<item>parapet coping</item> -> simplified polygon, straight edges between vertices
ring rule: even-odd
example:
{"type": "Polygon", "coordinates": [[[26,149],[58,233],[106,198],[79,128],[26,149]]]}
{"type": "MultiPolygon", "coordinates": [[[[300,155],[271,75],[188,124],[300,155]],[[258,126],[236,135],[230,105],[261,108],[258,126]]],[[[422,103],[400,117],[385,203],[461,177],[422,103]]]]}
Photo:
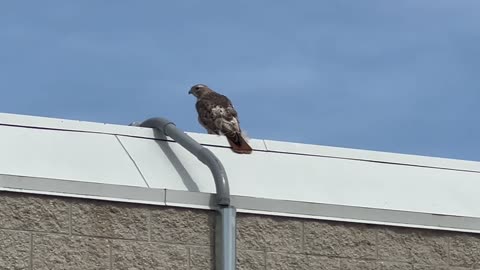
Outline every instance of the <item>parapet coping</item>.
{"type": "MultiPolygon", "coordinates": [[[[250,142],[254,151],[260,151],[291,154],[313,156],[333,158],[381,163],[448,170],[468,172],[480,173],[480,162],[472,161],[413,155],[382,152],[376,151],[345,148],[276,141],[257,139],[251,139],[250,142]]],[[[0,113],[0,125],[64,131],[117,135],[132,137],[152,139],[165,140],[165,138],[159,135],[155,130],[148,128],[135,127],[124,125],[119,125],[51,118],[21,115],[14,114],[0,113]]],[[[229,147],[228,143],[223,137],[197,133],[185,132],[203,145],[218,147],[229,147]]],[[[173,141],[172,139],[167,137],[167,141],[173,141]]]]}

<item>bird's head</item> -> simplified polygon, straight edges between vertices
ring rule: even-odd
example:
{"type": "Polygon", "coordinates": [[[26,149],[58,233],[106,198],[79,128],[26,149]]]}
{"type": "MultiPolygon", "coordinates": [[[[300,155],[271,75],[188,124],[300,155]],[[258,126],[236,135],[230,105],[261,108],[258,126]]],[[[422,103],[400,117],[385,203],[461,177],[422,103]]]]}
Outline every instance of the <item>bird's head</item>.
{"type": "Polygon", "coordinates": [[[200,98],[207,93],[212,91],[208,86],[201,84],[197,84],[193,86],[192,86],[189,92],[187,93],[191,94],[197,98],[200,98]]]}

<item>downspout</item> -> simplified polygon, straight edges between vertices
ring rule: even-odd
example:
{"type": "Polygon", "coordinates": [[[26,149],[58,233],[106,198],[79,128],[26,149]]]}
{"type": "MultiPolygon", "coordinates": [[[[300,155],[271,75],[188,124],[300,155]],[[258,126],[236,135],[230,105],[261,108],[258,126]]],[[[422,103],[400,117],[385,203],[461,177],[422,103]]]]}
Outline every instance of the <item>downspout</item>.
{"type": "Polygon", "coordinates": [[[151,118],[139,124],[133,123],[130,125],[153,128],[157,129],[165,135],[173,139],[196,157],[209,168],[212,173],[215,182],[216,190],[216,195],[215,200],[217,208],[215,234],[215,257],[217,270],[235,270],[236,262],[236,209],[230,205],[230,196],[229,185],[227,175],[223,166],[219,159],[208,149],[201,145],[181,130],[176,127],[174,123],[166,119],[165,118],[151,118]]]}

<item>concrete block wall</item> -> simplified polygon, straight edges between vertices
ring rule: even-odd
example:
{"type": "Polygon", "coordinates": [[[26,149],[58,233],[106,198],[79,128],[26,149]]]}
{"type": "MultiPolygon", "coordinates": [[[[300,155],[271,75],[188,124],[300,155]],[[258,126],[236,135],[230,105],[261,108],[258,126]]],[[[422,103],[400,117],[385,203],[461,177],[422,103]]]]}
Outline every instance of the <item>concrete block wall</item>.
{"type": "MultiPolygon", "coordinates": [[[[116,269],[120,270],[161,269],[202,270],[214,268],[213,248],[214,240],[214,212],[210,211],[64,198],[16,193],[0,192],[0,269],[46,269],[116,269]]],[[[480,236],[474,234],[346,223],[244,214],[239,214],[237,237],[238,255],[237,269],[246,270],[286,269],[299,270],[308,269],[317,270],[455,270],[480,269],[480,236]]]]}

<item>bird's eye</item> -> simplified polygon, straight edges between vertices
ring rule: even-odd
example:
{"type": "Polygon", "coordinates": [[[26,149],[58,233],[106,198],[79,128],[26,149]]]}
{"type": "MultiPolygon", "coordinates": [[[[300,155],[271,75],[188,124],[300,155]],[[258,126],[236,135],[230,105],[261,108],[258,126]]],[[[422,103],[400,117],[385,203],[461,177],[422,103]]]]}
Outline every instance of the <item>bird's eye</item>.
{"type": "Polygon", "coordinates": [[[195,87],[196,90],[200,89],[200,87],[196,86],[198,87],[195,87]]]}

